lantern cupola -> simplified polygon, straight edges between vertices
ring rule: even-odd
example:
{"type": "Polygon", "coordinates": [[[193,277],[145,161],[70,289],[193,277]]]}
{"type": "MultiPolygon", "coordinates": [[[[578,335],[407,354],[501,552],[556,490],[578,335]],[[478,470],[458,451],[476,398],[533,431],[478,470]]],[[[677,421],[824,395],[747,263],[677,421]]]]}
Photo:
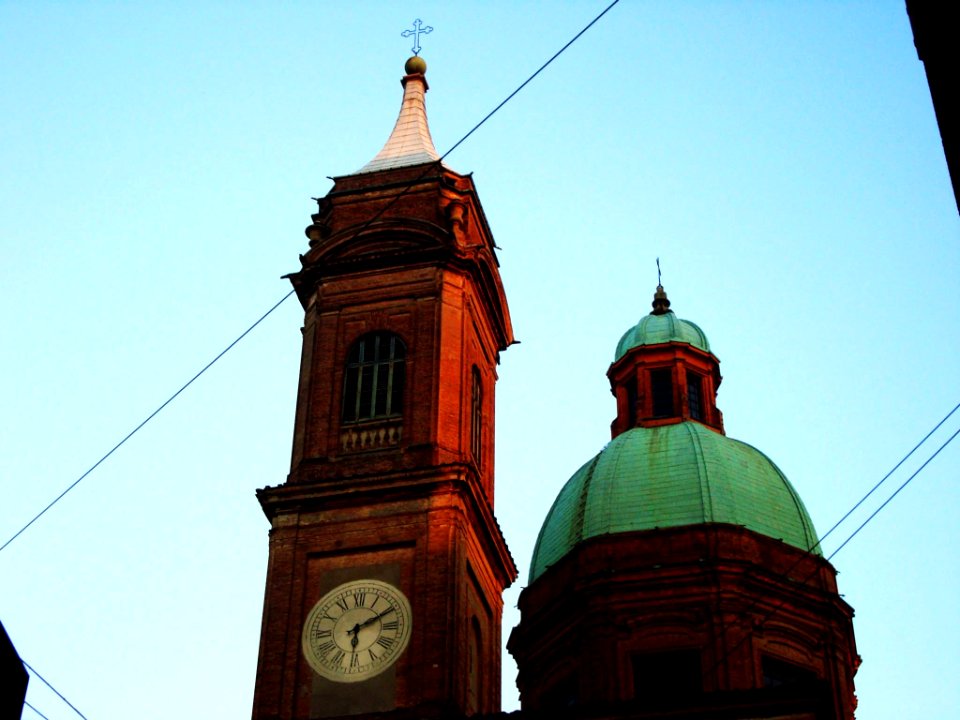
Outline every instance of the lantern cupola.
{"type": "Polygon", "coordinates": [[[706,334],[694,323],[677,317],[670,307],[670,301],[662,285],[658,285],[652,302],[653,310],[625,333],[618,343],[614,361],[607,372],[611,385],[611,390],[617,400],[617,416],[611,426],[613,438],[634,427],[652,427],[693,420],[723,434],[722,414],[716,406],[716,393],[722,379],[719,370],[719,360],[712,354],[706,334]]]}

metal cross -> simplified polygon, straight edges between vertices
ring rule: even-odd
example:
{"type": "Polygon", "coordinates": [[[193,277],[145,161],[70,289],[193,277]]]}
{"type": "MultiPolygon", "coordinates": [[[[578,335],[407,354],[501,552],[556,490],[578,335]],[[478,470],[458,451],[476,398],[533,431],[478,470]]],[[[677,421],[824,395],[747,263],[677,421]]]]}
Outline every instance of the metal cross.
{"type": "Polygon", "coordinates": [[[659,257],[658,258],[657,256],[656,261],[658,276],[658,286],[662,286],[661,277],[661,273],[659,257]]]}
{"type": "Polygon", "coordinates": [[[414,44],[412,48],[414,55],[419,55],[421,48],[419,41],[420,34],[429,34],[434,29],[430,26],[423,26],[421,20],[418,18],[413,22],[414,30],[406,30],[401,33],[401,37],[407,37],[414,36],[414,44]]]}

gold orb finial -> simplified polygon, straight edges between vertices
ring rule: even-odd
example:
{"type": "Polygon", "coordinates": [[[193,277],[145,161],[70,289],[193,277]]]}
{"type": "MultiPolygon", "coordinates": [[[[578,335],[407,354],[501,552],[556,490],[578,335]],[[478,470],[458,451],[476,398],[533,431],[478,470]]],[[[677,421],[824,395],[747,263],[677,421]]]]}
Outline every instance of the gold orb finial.
{"type": "Polygon", "coordinates": [[[425,74],[427,67],[425,60],[421,57],[416,55],[408,59],[405,64],[405,70],[406,74],[425,74]]]}

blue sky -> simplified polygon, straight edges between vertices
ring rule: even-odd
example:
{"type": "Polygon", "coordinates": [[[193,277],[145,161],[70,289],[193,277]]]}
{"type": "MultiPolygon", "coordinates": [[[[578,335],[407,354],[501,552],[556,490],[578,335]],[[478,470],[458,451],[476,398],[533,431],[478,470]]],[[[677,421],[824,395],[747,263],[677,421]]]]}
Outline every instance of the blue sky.
{"type": "MultiPolygon", "coordinates": [[[[474,177],[497,243],[518,344],[503,355],[497,394],[497,514],[522,575],[506,596],[506,639],[540,522],[566,478],[607,443],[614,410],[605,375],[619,336],[649,310],[659,255],[674,310],[706,331],[725,375],[718,399],[729,435],[753,444],[774,459],[801,494],[819,530],[825,531],[960,399],[957,359],[960,348],[960,229],[928,91],[902,2],[630,2],[624,1],[446,160],[474,177]]],[[[376,155],[394,123],[409,44],[399,34],[417,15],[435,29],[423,42],[430,86],[427,102],[434,142],[442,153],[603,8],[606,3],[255,3],[7,3],[0,6],[0,224],[3,345],[0,534],[9,536],[288,291],[280,276],[297,268],[314,197],[376,155]]],[[[91,719],[185,717],[236,718],[251,712],[268,529],[253,492],[283,481],[288,469],[302,314],[292,298],[210,372],[0,556],[0,616],[22,655],[91,719]]],[[[958,646],[957,479],[960,449],[952,444],[834,560],[841,592],[856,611],[855,630],[863,664],[856,678],[861,718],[948,717],[960,703],[958,646]]],[[[73,715],[34,680],[28,699],[53,720],[73,715]]],[[[828,553],[878,505],[872,501],[824,544],[828,553]]],[[[516,708],[512,664],[504,660],[504,708],[516,708]]],[[[876,494],[882,500],[920,464],[911,461],[876,494]]],[[[955,416],[930,451],[960,425],[955,416]]]]}

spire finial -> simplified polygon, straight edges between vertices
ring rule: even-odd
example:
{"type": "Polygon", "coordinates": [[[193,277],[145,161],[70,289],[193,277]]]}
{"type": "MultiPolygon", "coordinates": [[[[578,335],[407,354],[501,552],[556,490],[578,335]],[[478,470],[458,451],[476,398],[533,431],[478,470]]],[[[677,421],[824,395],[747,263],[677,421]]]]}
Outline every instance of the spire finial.
{"type": "MultiPolygon", "coordinates": [[[[393,130],[380,152],[356,173],[364,173],[405,167],[437,161],[440,157],[435,148],[431,137],[426,115],[425,94],[429,88],[425,76],[427,65],[424,59],[415,54],[407,60],[405,66],[406,75],[401,79],[404,92],[399,115],[393,130]]],[[[421,32],[429,31],[433,28],[425,28],[421,32]]],[[[418,42],[414,49],[419,49],[418,42]]]]}
{"type": "Polygon", "coordinates": [[[659,260],[657,256],[656,261],[658,277],[658,282],[652,305],[653,309],[651,314],[656,315],[662,315],[670,312],[670,302],[662,285],[662,281],[661,270],[659,260]]]}
{"type": "Polygon", "coordinates": [[[425,75],[427,67],[425,60],[421,56],[414,55],[407,60],[404,67],[405,73],[408,75],[416,74],[425,75]]]}
{"type": "Polygon", "coordinates": [[[419,56],[421,49],[419,39],[421,34],[429,34],[434,29],[430,26],[423,26],[421,20],[418,18],[413,21],[413,30],[406,30],[401,33],[401,37],[408,37],[413,36],[414,42],[411,49],[415,56],[419,56]]]}

